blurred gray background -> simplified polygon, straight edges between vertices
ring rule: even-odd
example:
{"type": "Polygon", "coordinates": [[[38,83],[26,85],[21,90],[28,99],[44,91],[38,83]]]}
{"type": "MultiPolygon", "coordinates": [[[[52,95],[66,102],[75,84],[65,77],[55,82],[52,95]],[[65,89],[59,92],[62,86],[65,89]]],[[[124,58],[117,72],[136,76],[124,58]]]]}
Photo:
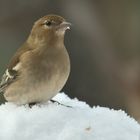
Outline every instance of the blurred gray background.
{"type": "MultiPolygon", "coordinates": [[[[92,106],[97,105],[104,106],[116,109],[123,109],[138,120],[140,120],[140,48],[140,1],[136,0],[70,0],[58,0],[60,1],[52,0],[0,0],[0,76],[2,76],[11,57],[20,45],[25,41],[29,34],[33,24],[38,18],[48,14],[57,14],[64,17],[73,24],[72,29],[66,33],[65,43],[71,59],[71,73],[68,82],[62,90],[71,97],[76,97],[81,100],[85,101],[92,106]]],[[[1,101],[2,103],[2,96],[1,101]]]]}

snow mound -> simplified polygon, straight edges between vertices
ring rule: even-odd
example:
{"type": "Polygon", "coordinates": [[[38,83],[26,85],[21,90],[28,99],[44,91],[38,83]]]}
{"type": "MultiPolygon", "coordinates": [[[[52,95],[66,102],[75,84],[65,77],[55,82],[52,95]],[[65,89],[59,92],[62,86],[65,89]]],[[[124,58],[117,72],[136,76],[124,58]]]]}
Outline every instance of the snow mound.
{"type": "Polygon", "coordinates": [[[31,108],[28,106],[17,106],[13,104],[9,103],[0,106],[0,140],[140,140],[140,126],[134,119],[129,117],[125,112],[120,110],[118,111],[102,107],[96,107],[90,108],[87,104],[76,99],[71,99],[67,97],[64,93],[59,93],[54,99],[66,105],[72,106],[72,108],[63,106],[56,103],[51,103],[51,102],[44,104],[36,105],[31,108]]]}

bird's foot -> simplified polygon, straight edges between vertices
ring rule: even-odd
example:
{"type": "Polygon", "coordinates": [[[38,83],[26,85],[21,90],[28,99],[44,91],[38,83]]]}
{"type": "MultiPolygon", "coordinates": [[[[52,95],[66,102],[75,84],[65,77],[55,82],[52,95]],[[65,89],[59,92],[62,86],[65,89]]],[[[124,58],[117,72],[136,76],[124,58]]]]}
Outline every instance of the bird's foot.
{"type": "Polygon", "coordinates": [[[34,102],[31,102],[33,103],[29,103],[29,107],[31,108],[38,103],[34,102]]]}
{"type": "Polygon", "coordinates": [[[65,105],[55,100],[51,100],[53,99],[49,100],[54,103],[56,103],[63,106],[67,107],[72,108],[72,106],[65,105]]]}

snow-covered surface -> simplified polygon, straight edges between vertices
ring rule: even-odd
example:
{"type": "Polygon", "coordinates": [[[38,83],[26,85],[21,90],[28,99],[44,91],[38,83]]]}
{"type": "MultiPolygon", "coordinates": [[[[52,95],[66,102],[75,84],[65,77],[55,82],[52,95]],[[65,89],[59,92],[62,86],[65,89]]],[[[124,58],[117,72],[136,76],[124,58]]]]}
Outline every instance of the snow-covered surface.
{"type": "Polygon", "coordinates": [[[27,106],[17,106],[13,104],[9,103],[0,106],[0,140],[140,140],[139,135],[140,137],[140,127],[138,123],[133,119],[129,117],[126,113],[120,110],[119,111],[111,110],[107,108],[101,107],[96,107],[90,108],[87,104],[76,99],[72,99],[68,98],[65,94],[58,94],[54,99],[66,105],[69,105],[73,107],[71,108],[60,105],[56,103],[48,103],[40,105],[36,105],[31,108],[27,106]]]}

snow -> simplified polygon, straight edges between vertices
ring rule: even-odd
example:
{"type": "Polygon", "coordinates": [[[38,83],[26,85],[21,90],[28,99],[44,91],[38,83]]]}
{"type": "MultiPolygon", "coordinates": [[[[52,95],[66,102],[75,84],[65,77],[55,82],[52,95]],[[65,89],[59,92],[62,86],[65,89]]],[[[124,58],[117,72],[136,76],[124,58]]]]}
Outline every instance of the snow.
{"type": "Polygon", "coordinates": [[[27,105],[23,106],[17,106],[11,103],[6,103],[0,106],[0,140],[140,140],[140,125],[132,118],[127,115],[124,111],[118,110],[118,111],[111,109],[103,107],[94,107],[92,108],[84,102],[79,101],[76,99],[71,99],[63,93],[59,93],[54,99],[66,105],[73,106],[71,107],[66,107],[52,102],[41,104],[36,105],[31,108],[27,105]]]}

